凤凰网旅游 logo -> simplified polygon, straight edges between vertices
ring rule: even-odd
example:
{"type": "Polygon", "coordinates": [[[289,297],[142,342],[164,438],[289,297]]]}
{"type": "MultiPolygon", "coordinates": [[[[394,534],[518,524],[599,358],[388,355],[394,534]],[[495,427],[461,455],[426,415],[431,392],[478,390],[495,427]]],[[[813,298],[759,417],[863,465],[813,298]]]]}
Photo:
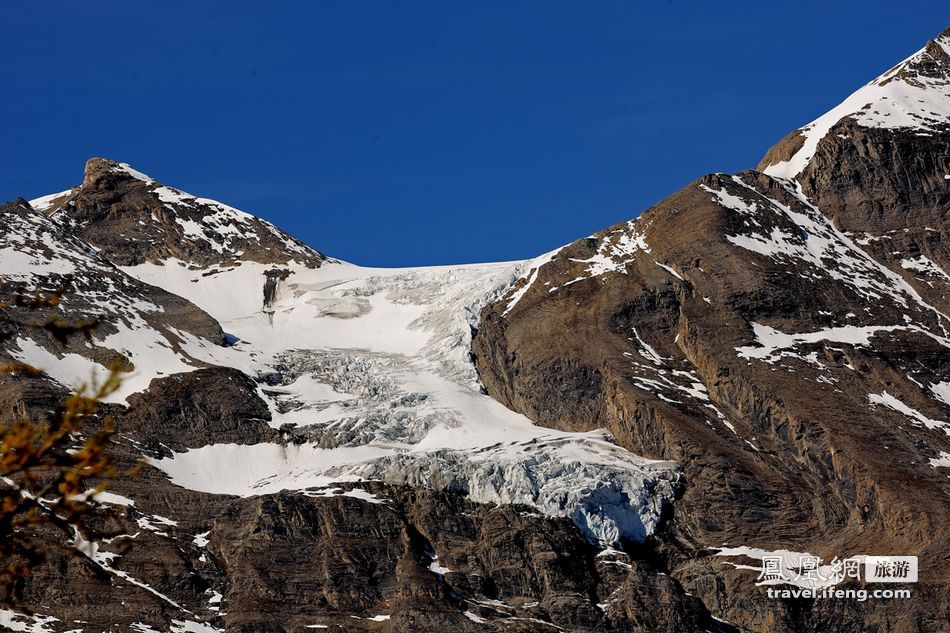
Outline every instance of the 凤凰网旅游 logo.
{"type": "Polygon", "coordinates": [[[870,586],[879,583],[904,584],[918,582],[918,560],[917,556],[877,555],[859,555],[847,557],[836,556],[826,563],[820,556],[784,550],[771,551],[750,547],[726,547],[719,550],[718,556],[758,559],[759,566],[730,562],[735,568],[758,573],[754,583],[759,586],[768,586],[767,592],[770,598],[855,598],[861,600],[872,598],[898,598],[911,596],[909,589],[870,586]]]}
{"type": "Polygon", "coordinates": [[[918,560],[916,556],[857,556],[846,558],[835,557],[826,565],[820,557],[809,555],[797,555],[784,552],[763,555],[757,584],[785,584],[816,583],[824,586],[837,584],[849,579],[871,583],[916,583],[918,578],[918,560]]]}

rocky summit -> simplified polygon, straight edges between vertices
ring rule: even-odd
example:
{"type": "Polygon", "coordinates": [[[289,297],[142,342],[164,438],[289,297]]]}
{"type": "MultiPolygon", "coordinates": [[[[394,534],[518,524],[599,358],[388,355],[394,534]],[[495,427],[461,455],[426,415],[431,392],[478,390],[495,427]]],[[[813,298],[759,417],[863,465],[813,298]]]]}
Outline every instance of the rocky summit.
{"type": "Polygon", "coordinates": [[[44,371],[0,376],[4,422],[28,413],[40,420],[74,387],[121,365],[125,379],[101,411],[117,420],[112,455],[123,469],[142,463],[138,476],[110,480],[87,526],[72,533],[45,530],[48,561],[27,578],[20,603],[0,611],[0,627],[14,631],[260,632],[335,631],[946,632],[950,612],[950,29],[815,121],[782,138],[753,171],[705,175],[633,219],[524,262],[403,269],[368,269],[327,257],[260,218],[159,183],[125,163],[90,158],[81,185],[33,201],[15,200],[0,207],[1,361],[27,363],[44,371]],[[918,556],[920,577],[903,599],[770,597],[770,588],[825,589],[832,561],[882,555],[918,556]],[[37,317],[14,299],[21,293],[64,293],[44,316],[99,322],[89,338],[62,345],[47,331],[23,327],[37,317]],[[766,562],[821,559],[811,577],[784,562],[785,583],[762,577],[766,562]]]}

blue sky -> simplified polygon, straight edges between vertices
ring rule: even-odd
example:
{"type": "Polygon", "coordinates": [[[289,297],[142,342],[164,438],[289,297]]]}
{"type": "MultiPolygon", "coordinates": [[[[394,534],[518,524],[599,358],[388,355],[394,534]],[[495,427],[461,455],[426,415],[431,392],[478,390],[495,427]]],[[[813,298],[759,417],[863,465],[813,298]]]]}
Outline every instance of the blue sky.
{"type": "Polygon", "coordinates": [[[97,155],[124,161],[170,185],[228,203],[268,219],[325,253],[367,265],[411,265],[518,259],[533,256],[633,216],[704,173],[752,168],[767,148],[786,133],[818,116],[863,84],[916,50],[950,23],[950,4],[932,2],[583,2],[139,2],[18,2],[3,5],[0,45],[0,120],[4,121],[0,198],[34,197],[79,183],[84,159],[97,155]]]}

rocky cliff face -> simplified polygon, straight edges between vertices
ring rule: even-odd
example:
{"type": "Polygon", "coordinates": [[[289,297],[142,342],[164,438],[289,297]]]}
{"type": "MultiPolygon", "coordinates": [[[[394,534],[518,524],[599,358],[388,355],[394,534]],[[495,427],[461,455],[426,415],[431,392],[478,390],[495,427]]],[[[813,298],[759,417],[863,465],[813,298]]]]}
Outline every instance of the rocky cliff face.
{"type": "Polygon", "coordinates": [[[112,482],[87,530],[47,533],[51,563],[27,580],[24,604],[0,611],[0,625],[12,630],[257,631],[943,631],[950,616],[948,469],[950,465],[950,329],[946,241],[950,126],[950,37],[946,33],[815,122],[794,132],[769,151],[758,170],[705,176],[634,219],[527,262],[423,269],[366,269],[325,258],[256,217],[166,186],[124,164],[93,158],[78,189],[0,208],[0,269],[4,280],[3,357],[43,367],[47,374],[0,376],[4,421],[28,411],[40,418],[74,385],[119,357],[131,374],[104,411],[117,419],[116,459],[122,467],[144,460],[141,475],[112,482]],[[780,552],[795,556],[918,555],[922,569],[910,600],[770,599],[756,582],[761,558],[780,552]],[[40,316],[101,321],[91,338],[65,347],[22,326],[31,318],[14,300],[17,293],[62,289],[64,302],[40,316]]]}
{"type": "Polygon", "coordinates": [[[725,619],[753,630],[863,630],[877,625],[887,630],[940,630],[947,617],[948,576],[941,564],[950,546],[945,457],[950,446],[946,285],[947,169],[948,37],[946,33],[820,120],[793,133],[767,154],[760,172],[710,175],[686,187],[639,217],[562,248],[483,313],[472,348],[488,393],[540,423],[557,428],[608,428],[620,444],[646,457],[675,460],[683,465],[686,487],[670,525],[692,549],[738,545],[763,551],[786,549],[832,556],[901,551],[916,554],[931,567],[910,609],[917,615],[912,623],[890,605],[866,604],[847,617],[817,602],[806,613],[757,599],[755,590],[734,582],[713,558],[671,559],[672,575],[725,619]]]}

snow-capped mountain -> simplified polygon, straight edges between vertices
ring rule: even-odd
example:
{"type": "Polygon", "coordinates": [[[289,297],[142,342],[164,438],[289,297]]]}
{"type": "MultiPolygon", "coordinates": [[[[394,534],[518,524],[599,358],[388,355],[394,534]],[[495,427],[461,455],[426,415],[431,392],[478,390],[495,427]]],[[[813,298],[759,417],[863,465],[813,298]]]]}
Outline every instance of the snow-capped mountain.
{"type": "MultiPolygon", "coordinates": [[[[580,433],[542,428],[485,395],[470,357],[471,336],[482,307],[505,292],[534,262],[408,269],[371,269],[325,258],[260,220],[221,204],[180,194],[126,164],[91,158],[82,187],[11,206],[43,230],[10,225],[11,246],[3,258],[32,289],[58,288],[60,273],[69,272],[88,310],[120,333],[83,341],[78,350],[58,350],[50,343],[19,339],[9,345],[9,355],[45,370],[61,390],[105,372],[108,361],[120,354],[130,372],[113,400],[119,408],[123,439],[150,464],[162,498],[175,486],[222,498],[301,494],[308,499],[343,497],[369,504],[389,504],[391,493],[372,482],[442,492],[483,504],[529,508],[530,521],[562,516],[587,541],[605,546],[642,541],[653,533],[677,490],[678,474],[673,462],[645,459],[622,448],[603,429],[580,433]],[[214,335],[199,341],[156,320],[162,306],[131,302],[137,294],[170,296],[169,305],[183,304],[213,326],[214,335]],[[286,248],[248,259],[252,236],[234,244],[235,226],[265,227],[286,248]],[[82,263],[61,264],[57,249],[40,258],[41,244],[59,241],[84,255],[82,263]],[[148,310],[149,319],[130,313],[130,307],[148,310]]],[[[121,581],[129,573],[107,543],[86,544],[100,554],[92,563],[121,581]]],[[[134,487],[115,492],[137,513],[157,491],[134,487]]],[[[135,522],[148,525],[177,520],[181,511],[139,516],[135,522]]],[[[169,605],[181,603],[141,579],[169,605]]],[[[166,528],[147,530],[176,542],[166,528]]]]}
{"type": "Polygon", "coordinates": [[[117,418],[119,462],[147,461],[140,478],[114,481],[101,500],[101,521],[124,528],[125,539],[51,538],[55,572],[30,578],[25,594],[38,613],[31,616],[0,609],[0,623],[14,630],[253,631],[343,630],[390,631],[666,631],[943,630],[948,614],[950,419],[950,235],[950,34],[946,33],[768,152],[758,171],[704,176],[641,215],[534,259],[509,263],[402,269],[369,269],[325,257],[260,218],[159,183],[127,164],[92,158],[79,188],[0,208],[0,262],[7,293],[67,288],[62,309],[68,319],[97,318],[101,329],[68,349],[21,329],[24,313],[4,312],[4,356],[44,368],[48,375],[3,379],[0,402],[42,414],[68,388],[120,356],[131,373],[108,410],[117,418]],[[891,554],[920,556],[922,578],[909,602],[768,600],[756,584],[759,559],[778,552],[834,557],[891,554]]]}
{"type": "MultiPolygon", "coordinates": [[[[144,282],[190,301],[216,319],[231,342],[227,347],[197,350],[145,343],[152,331],[143,320],[122,338],[93,339],[94,346],[114,346],[136,368],[119,396],[146,390],[155,376],[179,374],[209,365],[235,368],[260,381],[259,393],[271,410],[270,425],[287,435],[283,440],[247,445],[212,443],[151,461],[178,484],[205,492],[244,495],[311,488],[360,479],[460,491],[477,502],[530,504],[549,516],[570,516],[591,539],[613,545],[621,539],[643,540],[655,527],[665,504],[672,499],[676,478],[674,464],[643,459],[620,448],[602,431],[581,434],[542,429],[483,395],[469,353],[470,333],[481,307],[517,279],[522,263],[419,269],[369,269],[325,259],[263,221],[219,203],[185,195],[124,164],[91,159],[83,186],[65,198],[47,197],[39,204],[59,224],[73,229],[107,253],[138,244],[141,235],[167,234],[179,226],[183,231],[171,244],[193,256],[190,261],[167,257],[120,267],[129,282],[144,282]],[[262,227],[286,248],[269,254],[267,263],[244,258],[262,227]],[[133,234],[104,232],[98,220],[137,218],[133,234]],[[94,214],[101,191],[108,191],[112,211],[94,214]]],[[[22,352],[23,360],[44,360],[53,376],[59,363],[22,352]]]]}

